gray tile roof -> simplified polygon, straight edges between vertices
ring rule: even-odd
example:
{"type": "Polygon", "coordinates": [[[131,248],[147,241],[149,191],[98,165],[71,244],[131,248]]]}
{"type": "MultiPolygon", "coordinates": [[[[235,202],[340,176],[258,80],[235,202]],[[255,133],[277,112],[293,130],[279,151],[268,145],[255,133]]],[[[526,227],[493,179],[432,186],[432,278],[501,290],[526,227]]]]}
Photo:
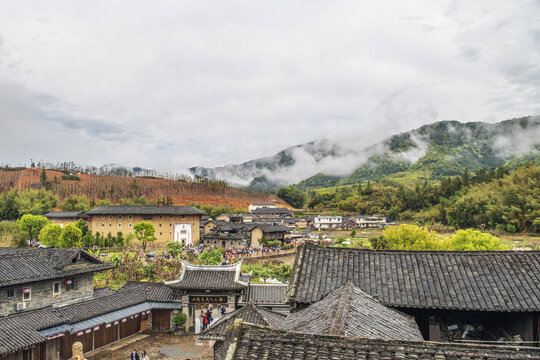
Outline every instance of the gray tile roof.
{"type": "Polygon", "coordinates": [[[98,316],[139,304],[149,302],[156,304],[173,302],[172,289],[163,284],[153,283],[138,283],[130,282],[120,289],[116,291],[99,290],[95,293],[98,297],[61,307],[47,307],[35,310],[26,311],[0,318],[0,356],[33,346],[46,340],[39,330],[47,329],[64,324],[74,324],[98,316]]]}
{"type": "Polygon", "coordinates": [[[87,217],[84,213],[83,211],[52,211],[42,215],[45,217],[49,219],[54,218],[82,218],[87,217]]]}
{"type": "Polygon", "coordinates": [[[284,214],[289,214],[293,213],[293,211],[285,208],[280,207],[278,208],[258,208],[250,212],[252,214],[256,214],[254,215],[261,214],[275,214],[273,213],[279,214],[277,213],[284,214]]]}
{"type": "Polygon", "coordinates": [[[183,269],[181,275],[174,281],[167,284],[174,289],[191,290],[240,290],[248,287],[250,275],[241,273],[241,261],[231,265],[194,265],[183,261],[183,269]]]}
{"type": "Polygon", "coordinates": [[[88,215],[157,215],[205,215],[205,213],[197,208],[184,206],[101,206],[85,212],[88,215]]]}
{"type": "Polygon", "coordinates": [[[299,247],[296,257],[295,266],[287,294],[290,301],[300,304],[310,304],[320,300],[330,292],[349,281],[380,301],[387,306],[397,307],[512,312],[540,312],[540,251],[520,252],[458,252],[370,250],[322,247],[310,244],[306,244],[299,247]]]}
{"type": "Polygon", "coordinates": [[[0,248],[0,287],[3,287],[71,276],[75,275],[100,271],[114,268],[113,264],[104,263],[85,252],[80,249],[58,249],[54,248],[46,249],[22,249],[0,248]]]}
{"type": "Polygon", "coordinates": [[[333,291],[324,298],[306,308],[289,315],[282,325],[282,329],[310,334],[355,336],[369,338],[405,340],[424,340],[418,326],[412,317],[385,306],[350,282],[333,291]]]}
{"type": "Polygon", "coordinates": [[[199,339],[210,340],[223,340],[227,328],[232,325],[236,319],[242,319],[243,321],[255,324],[267,326],[278,327],[283,323],[285,316],[263,308],[257,307],[250,301],[246,306],[229,313],[227,313],[213,324],[206,330],[199,334],[199,339]]]}
{"type": "Polygon", "coordinates": [[[256,305],[281,305],[285,304],[286,300],[286,291],[289,284],[250,284],[247,290],[246,295],[246,302],[252,301],[256,305]]]}
{"type": "Polygon", "coordinates": [[[261,359],[270,360],[281,360],[285,359],[304,360],[324,359],[343,360],[363,359],[368,360],[397,359],[407,360],[412,359],[448,360],[493,359],[540,359],[540,348],[515,346],[473,345],[466,344],[389,340],[323,335],[310,335],[274,329],[260,325],[237,322],[227,330],[224,353],[229,352],[228,359],[233,360],[261,359]]]}

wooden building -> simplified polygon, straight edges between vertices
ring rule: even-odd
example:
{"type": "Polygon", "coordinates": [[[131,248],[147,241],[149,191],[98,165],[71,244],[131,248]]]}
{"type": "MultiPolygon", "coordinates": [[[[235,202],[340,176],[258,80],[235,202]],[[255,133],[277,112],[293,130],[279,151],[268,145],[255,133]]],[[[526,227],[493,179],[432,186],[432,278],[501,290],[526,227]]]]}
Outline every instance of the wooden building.
{"type": "Polygon", "coordinates": [[[152,283],[129,283],[117,291],[106,289],[93,289],[92,277],[95,272],[114,268],[113,264],[106,264],[79,249],[11,249],[1,248],[0,253],[0,291],[4,316],[0,317],[0,358],[12,360],[65,360],[71,357],[72,343],[79,341],[83,344],[83,351],[87,352],[147,329],[158,330],[170,330],[172,313],[182,310],[182,304],[175,300],[172,289],[164,284],[152,283]]]}
{"type": "Polygon", "coordinates": [[[288,299],[293,311],[304,308],[320,300],[332,291],[350,281],[384,305],[413,316],[426,340],[441,341],[465,340],[490,341],[502,340],[532,344],[538,340],[540,315],[540,251],[522,252],[505,251],[477,252],[369,250],[322,247],[310,244],[303,244],[298,248],[292,277],[287,292],[288,299]]]}
{"type": "Polygon", "coordinates": [[[384,339],[328,335],[315,335],[289,331],[258,324],[250,324],[248,320],[236,319],[233,325],[226,330],[221,351],[215,353],[215,360],[249,360],[254,359],[277,360],[289,359],[302,360],[324,359],[341,360],[361,359],[366,360],[397,359],[402,360],[418,359],[433,360],[452,360],[493,359],[505,360],[514,359],[540,359],[540,348],[517,346],[481,345],[384,339]]]}

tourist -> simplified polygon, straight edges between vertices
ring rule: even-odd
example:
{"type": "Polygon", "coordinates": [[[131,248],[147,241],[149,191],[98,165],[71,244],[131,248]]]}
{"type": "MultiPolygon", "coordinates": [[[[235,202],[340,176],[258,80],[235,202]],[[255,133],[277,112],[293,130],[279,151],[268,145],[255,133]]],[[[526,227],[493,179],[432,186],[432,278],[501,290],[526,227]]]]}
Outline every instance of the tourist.
{"type": "Polygon", "coordinates": [[[226,310],[225,306],[222,306],[221,311],[222,316],[224,316],[226,312],[226,310]]]}
{"type": "Polygon", "coordinates": [[[212,317],[212,310],[210,307],[207,311],[206,315],[207,315],[208,324],[210,325],[213,318],[212,317]]]}
{"type": "Polygon", "coordinates": [[[134,349],[131,354],[131,360],[141,360],[136,350],[137,349],[134,349]]]}
{"type": "Polygon", "coordinates": [[[201,315],[202,319],[203,329],[203,331],[206,330],[208,323],[208,318],[207,314],[203,313],[201,315]]]}
{"type": "Polygon", "coordinates": [[[149,360],[149,358],[145,351],[143,349],[141,356],[141,360],[149,360]]]}

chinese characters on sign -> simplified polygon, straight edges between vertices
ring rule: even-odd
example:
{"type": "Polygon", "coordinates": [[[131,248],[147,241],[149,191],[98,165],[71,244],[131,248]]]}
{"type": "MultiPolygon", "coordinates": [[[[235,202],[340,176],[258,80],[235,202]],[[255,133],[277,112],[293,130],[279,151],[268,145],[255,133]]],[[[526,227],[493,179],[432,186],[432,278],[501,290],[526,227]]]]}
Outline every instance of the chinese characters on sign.
{"type": "Polygon", "coordinates": [[[226,297],[228,296],[210,296],[203,295],[199,296],[189,296],[189,303],[193,304],[202,303],[227,303],[228,298],[226,297]]]}

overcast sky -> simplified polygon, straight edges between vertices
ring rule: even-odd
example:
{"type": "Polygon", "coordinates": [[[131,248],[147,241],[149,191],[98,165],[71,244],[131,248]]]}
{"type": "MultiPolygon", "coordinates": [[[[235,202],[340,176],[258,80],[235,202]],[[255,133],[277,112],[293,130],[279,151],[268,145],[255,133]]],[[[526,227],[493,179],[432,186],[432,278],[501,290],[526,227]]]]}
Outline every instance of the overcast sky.
{"type": "Polygon", "coordinates": [[[321,138],[347,134],[368,145],[387,136],[439,120],[479,121],[494,122],[519,116],[540,114],[540,1],[501,0],[449,1],[320,1],[316,0],[176,1],[49,1],[0,0],[0,163],[29,164],[30,160],[67,161],[100,166],[107,162],[177,171],[192,165],[216,166],[272,155],[285,147],[321,138]]]}

